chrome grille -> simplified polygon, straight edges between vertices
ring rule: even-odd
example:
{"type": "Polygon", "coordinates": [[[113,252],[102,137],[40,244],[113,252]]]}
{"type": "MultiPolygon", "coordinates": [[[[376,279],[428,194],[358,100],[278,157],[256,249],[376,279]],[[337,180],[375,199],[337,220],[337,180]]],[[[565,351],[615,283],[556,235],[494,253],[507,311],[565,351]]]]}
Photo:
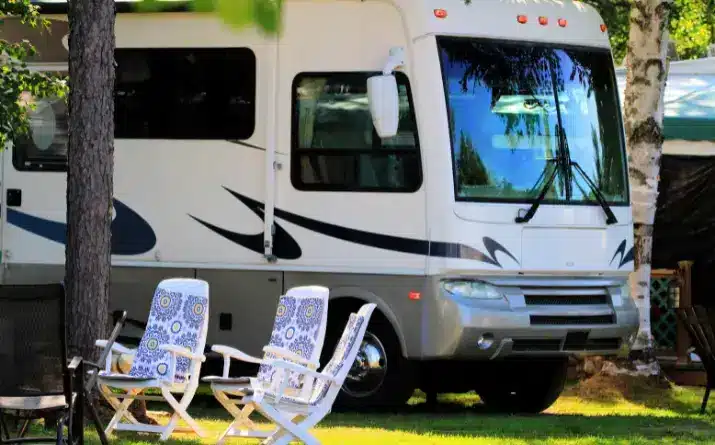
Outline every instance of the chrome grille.
{"type": "Polygon", "coordinates": [[[616,324],[616,316],[612,306],[611,297],[606,287],[596,286],[591,287],[581,286],[566,286],[562,287],[548,286],[531,286],[521,286],[519,289],[524,299],[524,306],[530,317],[530,324],[534,326],[563,326],[567,325],[580,326],[592,325],[597,326],[616,324]]]}

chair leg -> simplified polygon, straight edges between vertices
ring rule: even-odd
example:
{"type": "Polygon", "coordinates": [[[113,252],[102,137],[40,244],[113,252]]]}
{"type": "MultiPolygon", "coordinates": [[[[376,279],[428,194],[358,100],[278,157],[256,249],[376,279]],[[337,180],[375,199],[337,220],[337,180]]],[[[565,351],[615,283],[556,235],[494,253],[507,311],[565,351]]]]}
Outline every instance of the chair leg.
{"type": "Polygon", "coordinates": [[[303,417],[303,415],[291,415],[289,418],[272,406],[258,402],[256,405],[257,410],[266,417],[274,421],[279,426],[273,437],[270,437],[262,443],[268,445],[287,445],[294,439],[301,441],[307,445],[320,445],[320,442],[308,431],[325,415],[321,413],[317,415],[313,413],[297,423],[293,423],[296,418],[303,417]]]}
{"type": "MultiPolygon", "coordinates": [[[[63,434],[63,432],[65,420],[63,416],[61,416],[57,419],[56,426],[56,437],[57,445],[64,445],[63,434]]],[[[72,435],[70,430],[67,435],[71,438],[72,435]]],[[[70,440],[68,440],[69,445],[72,445],[70,440]]]]}
{"type": "Polygon", "coordinates": [[[8,440],[10,439],[9,432],[9,431],[5,422],[4,416],[2,410],[0,410],[0,442],[4,440],[8,440]],[[4,439],[3,438],[4,435],[4,439]]]}
{"type": "Polygon", "coordinates": [[[162,394],[165,400],[174,411],[174,412],[169,422],[164,431],[161,435],[159,440],[164,441],[168,439],[174,430],[179,419],[184,420],[191,429],[201,438],[206,437],[206,434],[197,422],[186,411],[193,397],[193,391],[187,391],[183,396],[180,403],[176,399],[167,388],[162,388],[162,394]]]}
{"type": "Polygon", "coordinates": [[[89,394],[85,394],[85,401],[86,407],[89,411],[93,423],[97,431],[100,441],[102,445],[108,445],[108,440],[106,434],[99,418],[98,413],[94,404],[90,398],[89,394]]]}
{"type": "Polygon", "coordinates": [[[700,411],[700,414],[704,414],[705,412],[710,393],[711,388],[708,386],[705,392],[700,411]]]}

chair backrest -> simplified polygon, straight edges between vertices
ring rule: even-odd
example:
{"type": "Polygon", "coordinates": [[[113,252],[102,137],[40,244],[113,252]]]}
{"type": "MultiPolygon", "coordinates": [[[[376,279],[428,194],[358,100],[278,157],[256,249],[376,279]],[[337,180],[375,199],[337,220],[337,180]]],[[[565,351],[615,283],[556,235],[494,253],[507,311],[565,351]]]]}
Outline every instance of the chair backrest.
{"type": "Polygon", "coordinates": [[[174,376],[170,376],[171,360],[171,353],[158,347],[162,345],[173,345],[188,348],[194,353],[203,354],[208,330],[209,316],[209,284],[204,280],[189,278],[169,278],[159,283],[154,294],[146,328],[136,352],[129,375],[138,377],[155,378],[176,383],[185,383],[189,377],[198,377],[200,363],[192,363],[188,358],[182,357],[177,358],[174,376]]]}
{"type": "MultiPolygon", "coordinates": [[[[323,347],[327,324],[329,288],[321,286],[300,286],[289,289],[279,300],[269,345],[284,348],[312,361],[318,361],[323,347]]],[[[270,365],[262,364],[257,375],[257,380],[266,387],[272,384],[276,369],[270,365]]],[[[310,384],[313,379],[304,379],[292,372],[289,379],[289,388],[300,389],[306,383],[310,384]]],[[[278,358],[273,353],[264,353],[264,359],[268,360],[278,358]]],[[[280,357],[283,361],[287,359],[280,357]]]]}
{"type": "Polygon", "coordinates": [[[19,397],[66,394],[68,390],[65,379],[67,370],[66,321],[65,290],[62,283],[54,284],[20,285],[0,285],[0,364],[0,397],[19,397]]]}
{"type": "Polygon", "coordinates": [[[320,379],[316,384],[310,399],[311,405],[317,405],[323,403],[333,403],[338,394],[347,375],[354,363],[358,352],[360,348],[369,322],[376,305],[372,303],[362,306],[358,312],[351,314],[331,359],[320,373],[333,378],[339,383],[332,383],[320,379]]]}

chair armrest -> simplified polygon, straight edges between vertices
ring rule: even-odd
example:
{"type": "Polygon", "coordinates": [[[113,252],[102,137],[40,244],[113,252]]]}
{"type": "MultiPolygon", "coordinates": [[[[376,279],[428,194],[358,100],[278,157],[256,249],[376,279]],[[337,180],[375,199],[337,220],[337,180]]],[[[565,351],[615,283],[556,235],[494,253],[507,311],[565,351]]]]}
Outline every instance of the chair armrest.
{"type": "Polygon", "coordinates": [[[263,348],[264,353],[269,353],[274,354],[281,358],[287,359],[293,361],[298,362],[299,364],[307,366],[312,369],[317,369],[320,365],[319,361],[312,361],[293,352],[287,349],[275,346],[269,345],[263,348]]]}
{"type": "Polygon", "coordinates": [[[237,349],[233,348],[223,345],[213,345],[211,350],[224,356],[224,358],[228,357],[232,358],[246,362],[257,364],[262,364],[263,360],[259,358],[251,356],[237,349]]]}
{"type": "Polygon", "coordinates": [[[79,367],[82,361],[82,357],[76,356],[72,358],[72,359],[68,366],[68,369],[74,373],[79,367]]]}
{"type": "MultiPolygon", "coordinates": [[[[128,348],[122,345],[117,343],[112,343],[111,348],[112,352],[116,352],[122,354],[131,354],[131,355],[135,354],[136,350],[128,348]]],[[[102,348],[106,348],[109,340],[96,340],[95,346],[102,348]]]]}
{"type": "Polygon", "coordinates": [[[168,345],[164,344],[159,346],[159,350],[160,349],[168,351],[173,354],[181,356],[194,360],[205,362],[206,358],[203,354],[196,354],[192,353],[190,349],[186,348],[176,345],[168,345]]]}
{"type": "Polygon", "coordinates": [[[273,366],[283,368],[290,371],[302,374],[333,383],[339,383],[337,379],[332,376],[321,373],[307,367],[294,363],[278,359],[272,359],[267,361],[267,363],[273,366]]]}

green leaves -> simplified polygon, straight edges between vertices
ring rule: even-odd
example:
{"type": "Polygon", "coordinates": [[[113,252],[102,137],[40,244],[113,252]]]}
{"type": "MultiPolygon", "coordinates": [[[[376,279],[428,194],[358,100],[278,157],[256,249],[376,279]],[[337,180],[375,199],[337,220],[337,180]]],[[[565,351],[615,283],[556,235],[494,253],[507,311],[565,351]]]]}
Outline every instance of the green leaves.
{"type": "MultiPolygon", "coordinates": [[[[66,82],[59,76],[31,71],[26,64],[26,59],[36,53],[35,49],[29,41],[11,42],[0,38],[0,150],[4,149],[8,142],[27,133],[29,129],[28,120],[28,113],[33,109],[36,100],[48,97],[66,98],[67,89],[66,82]]],[[[40,18],[36,6],[30,4],[29,0],[0,0],[0,16],[5,17],[11,16],[20,17],[23,23],[31,27],[39,26],[48,27],[48,22],[40,18]]]]}
{"type": "MultiPolygon", "coordinates": [[[[225,23],[236,29],[254,25],[262,31],[272,35],[281,33],[281,16],[283,0],[194,0],[189,2],[191,10],[198,12],[208,12],[217,14],[225,23]]],[[[135,9],[142,12],[155,12],[170,9],[175,6],[176,2],[164,0],[143,0],[136,3],[135,9]]]]}

